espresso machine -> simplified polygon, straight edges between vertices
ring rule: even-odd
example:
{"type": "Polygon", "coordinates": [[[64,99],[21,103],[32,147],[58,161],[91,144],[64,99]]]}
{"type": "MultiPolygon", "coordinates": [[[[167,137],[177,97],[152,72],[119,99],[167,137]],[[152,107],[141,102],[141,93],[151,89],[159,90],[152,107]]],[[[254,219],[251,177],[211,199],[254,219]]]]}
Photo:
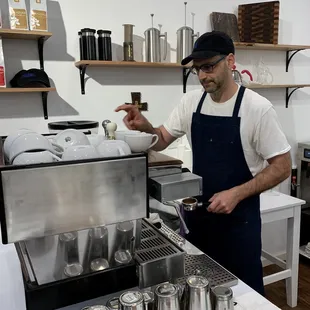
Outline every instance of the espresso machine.
{"type": "MultiPolygon", "coordinates": [[[[185,239],[177,234],[164,224],[158,226],[150,221],[149,201],[150,197],[173,207],[175,200],[184,197],[198,196],[202,194],[202,178],[183,168],[181,161],[156,152],[151,151],[147,153],[138,153],[120,157],[99,158],[26,165],[8,165],[1,153],[0,180],[0,219],[3,244],[14,244],[19,258],[22,273],[27,310],[54,310],[88,301],[100,297],[137,287],[141,289],[153,287],[166,282],[185,283],[187,276],[193,274],[199,269],[202,273],[216,275],[209,282],[214,286],[222,284],[236,285],[237,279],[205,255],[188,255],[184,249],[185,239]]],[[[6,138],[2,137],[1,142],[6,138]]]]}

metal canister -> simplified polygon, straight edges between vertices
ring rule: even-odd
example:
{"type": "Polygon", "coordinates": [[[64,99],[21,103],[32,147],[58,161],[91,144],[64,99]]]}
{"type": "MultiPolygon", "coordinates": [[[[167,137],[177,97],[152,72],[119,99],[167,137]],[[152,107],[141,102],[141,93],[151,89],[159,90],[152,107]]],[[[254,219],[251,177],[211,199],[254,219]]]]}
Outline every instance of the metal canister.
{"type": "Polygon", "coordinates": [[[119,298],[118,297],[114,297],[109,300],[108,301],[106,304],[107,307],[111,310],[119,310],[120,308],[119,298]]]}
{"type": "Polygon", "coordinates": [[[129,251],[120,250],[116,252],[115,253],[114,258],[116,265],[124,265],[129,264],[132,260],[132,256],[129,251]]]}
{"type": "Polygon", "coordinates": [[[134,234],[134,223],[131,221],[126,221],[124,222],[118,223],[116,229],[117,237],[117,241],[116,243],[118,247],[118,250],[126,250],[131,252],[132,250],[132,245],[134,234]]]}
{"type": "Polygon", "coordinates": [[[143,292],[144,304],[144,310],[154,310],[155,308],[155,302],[154,293],[151,291],[145,291],[143,292]]]}
{"type": "Polygon", "coordinates": [[[144,298],[141,292],[137,291],[129,291],[122,294],[119,299],[120,301],[120,309],[123,310],[144,310],[144,298]]]}
{"type": "Polygon", "coordinates": [[[157,287],[155,291],[155,298],[156,302],[155,302],[157,310],[168,310],[172,309],[176,310],[180,310],[180,306],[179,293],[177,287],[173,284],[169,283],[165,283],[158,286],[157,287]]]}
{"type": "Polygon", "coordinates": [[[200,276],[193,275],[193,276],[188,277],[186,281],[186,286],[185,297],[186,309],[191,310],[211,310],[212,308],[211,304],[210,289],[209,281],[204,277],[200,276]]]}
{"type": "Polygon", "coordinates": [[[93,305],[95,306],[91,306],[86,310],[108,310],[110,309],[103,305],[93,305]]]}
{"type": "Polygon", "coordinates": [[[213,289],[212,292],[214,304],[214,309],[217,310],[233,310],[234,308],[233,298],[233,294],[232,290],[228,287],[218,286],[213,289]]]}

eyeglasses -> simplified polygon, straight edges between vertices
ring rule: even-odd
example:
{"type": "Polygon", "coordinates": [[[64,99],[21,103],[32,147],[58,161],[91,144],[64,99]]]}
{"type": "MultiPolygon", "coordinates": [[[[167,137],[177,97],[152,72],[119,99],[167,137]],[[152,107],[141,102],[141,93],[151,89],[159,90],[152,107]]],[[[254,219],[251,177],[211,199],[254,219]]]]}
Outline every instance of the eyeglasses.
{"type": "Polygon", "coordinates": [[[200,70],[204,72],[205,73],[209,73],[213,72],[215,66],[220,62],[225,59],[226,56],[223,56],[216,61],[212,63],[204,64],[200,66],[192,66],[190,69],[191,73],[195,74],[193,75],[198,75],[200,70]]]}

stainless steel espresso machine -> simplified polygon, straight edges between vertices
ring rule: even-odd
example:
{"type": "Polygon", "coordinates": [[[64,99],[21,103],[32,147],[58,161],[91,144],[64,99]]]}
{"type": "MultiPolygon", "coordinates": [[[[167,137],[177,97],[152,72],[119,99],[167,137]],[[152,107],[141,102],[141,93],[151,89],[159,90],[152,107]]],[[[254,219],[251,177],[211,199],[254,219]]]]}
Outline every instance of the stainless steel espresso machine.
{"type": "Polygon", "coordinates": [[[214,284],[236,284],[237,279],[206,256],[188,256],[178,241],[178,235],[164,226],[159,229],[149,221],[149,195],[162,202],[190,196],[201,195],[202,187],[201,178],[183,169],[180,161],[155,152],[149,152],[114,158],[105,158],[26,165],[6,165],[3,156],[0,171],[0,216],[3,244],[15,243],[22,270],[27,310],[53,310],[135,287],[144,288],[179,279],[182,283],[188,273],[192,274],[197,269],[216,276],[210,282],[214,284]],[[217,275],[222,272],[226,273],[223,279],[217,275]]]}

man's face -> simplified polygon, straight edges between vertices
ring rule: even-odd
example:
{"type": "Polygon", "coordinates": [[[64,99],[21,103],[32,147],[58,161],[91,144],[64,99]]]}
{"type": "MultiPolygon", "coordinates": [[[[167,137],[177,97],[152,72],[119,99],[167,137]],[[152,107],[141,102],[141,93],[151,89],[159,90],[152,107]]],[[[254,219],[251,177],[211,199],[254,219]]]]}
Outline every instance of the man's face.
{"type": "Polygon", "coordinates": [[[193,67],[196,68],[200,82],[204,88],[206,92],[211,93],[215,92],[222,88],[222,86],[226,84],[227,79],[231,78],[231,63],[234,64],[233,54],[228,56],[217,56],[210,58],[202,60],[194,60],[193,67]]]}

